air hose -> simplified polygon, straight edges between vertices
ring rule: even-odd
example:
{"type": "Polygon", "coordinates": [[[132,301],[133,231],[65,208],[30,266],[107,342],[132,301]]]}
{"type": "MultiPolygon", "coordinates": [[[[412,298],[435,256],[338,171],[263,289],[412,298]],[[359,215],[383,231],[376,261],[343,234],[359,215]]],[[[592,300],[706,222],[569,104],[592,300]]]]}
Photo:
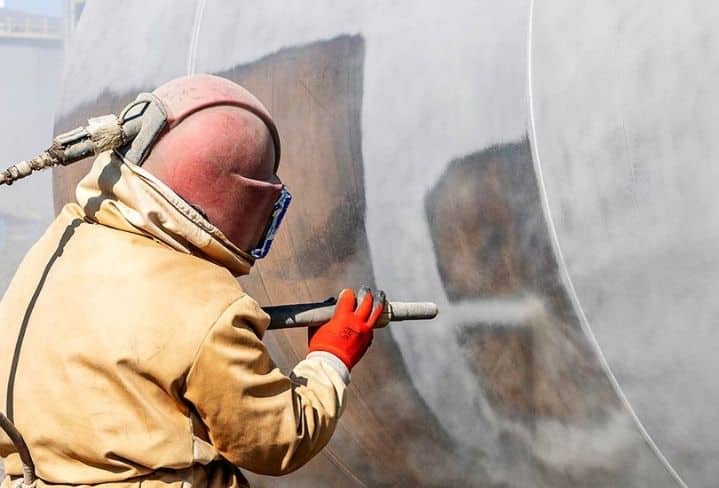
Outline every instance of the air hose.
{"type": "Polygon", "coordinates": [[[23,481],[22,486],[26,488],[34,487],[37,478],[35,472],[35,466],[27,445],[19,431],[8,417],[4,414],[0,412],[0,427],[5,432],[12,442],[21,459],[23,471],[23,481]]]}
{"type": "Polygon", "coordinates": [[[32,159],[16,163],[0,173],[0,185],[8,185],[37,171],[58,166],[65,166],[109,150],[122,150],[127,158],[135,164],[141,164],[153,142],[157,139],[167,123],[167,113],[159,100],[151,93],[141,93],[136,100],[126,106],[119,116],[111,114],[88,119],[87,126],[77,128],[55,137],[50,147],[32,159]]]}
{"type": "Polygon", "coordinates": [[[64,166],[110,149],[114,149],[122,145],[132,135],[126,133],[119,119],[113,114],[89,119],[87,127],[80,127],[56,137],[50,147],[31,160],[22,161],[11,166],[0,174],[0,183],[9,185],[17,180],[25,177],[36,171],[60,165],[64,166]]]}

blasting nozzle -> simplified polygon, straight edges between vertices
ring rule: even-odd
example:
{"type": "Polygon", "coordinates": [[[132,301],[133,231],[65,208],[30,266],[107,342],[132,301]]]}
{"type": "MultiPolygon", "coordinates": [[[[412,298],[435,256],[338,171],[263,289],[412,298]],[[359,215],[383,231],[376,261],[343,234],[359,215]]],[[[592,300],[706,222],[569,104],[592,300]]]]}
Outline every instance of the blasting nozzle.
{"type": "MultiPolygon", "coordinates": [[[[270,324],[267,330],[307,327],[316,327],[330,320],[335,312],[335,303],[329,302],[323,302],[264,307],[264,311],[270,315],[270,324]]],[[[436,304],[429,302],[386,302],[384,311],[378,323],[377,328],[385,327],[391,322],[414,320],[429,320],[435,318],[439,312],[436,304]]]]}

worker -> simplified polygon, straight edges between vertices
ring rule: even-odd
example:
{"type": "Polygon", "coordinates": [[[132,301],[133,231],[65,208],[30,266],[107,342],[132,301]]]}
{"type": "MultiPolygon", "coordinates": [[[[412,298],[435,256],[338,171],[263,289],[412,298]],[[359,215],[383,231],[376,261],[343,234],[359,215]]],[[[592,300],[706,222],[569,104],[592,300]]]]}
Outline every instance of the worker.
{"type": "MultiPolygon", "coordinates": [[[[235,277],[249,273],[255,260],[265,255],[291,197],[277,175],[281,147],[274,123],[265,107],[247,90],[228,80],[208,74],[178,78],[158,87],[150,97],[167,119],[158,137],[142,131],[128,148],[100,154],[76,190],[76,202],[67,205],[25,257],[0,304],[0,397],[7,415],[26,440],[40,485],[58,485],[235,487],[248,485],[239,469],[279,476],[303,466],[327,444],[342,413],[350,372],[368,348],[385,303],[383,292],[342,290],[333,319],[310,333],[308,354],[286,377],[273,363],[261,340],[270,318],[240,286],[235,277]]],[[[22,466],[9,438],[0,432],[0,456],[6,457],[6,475],[1,488],[20,483],[22,466]]]]}

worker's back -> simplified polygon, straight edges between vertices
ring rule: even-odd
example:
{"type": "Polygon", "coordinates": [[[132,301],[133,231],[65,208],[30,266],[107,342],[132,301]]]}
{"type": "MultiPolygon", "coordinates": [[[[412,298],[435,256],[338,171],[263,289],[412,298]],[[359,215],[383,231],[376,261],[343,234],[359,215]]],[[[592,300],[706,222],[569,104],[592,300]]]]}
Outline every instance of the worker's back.
{"type": "MultiPolygon", "coordinates": [[[[5,411],[26,439],[40,485],[167,485],[231,487],[247,483],[237,468],[270,475],[284,475],[307,463],[327,444],[340,418],[351,369],[366,353],[385,304],[383,292],[342,290],[333,317],[314,332],[308,342],[308,354],[286,375],[277,369],[261,340],[270,318],[233,278],[250,272],[254,260],[266,256],[292,196],[277,175],[280,156],[279,133],[266,109],[246,88],[212,75],[193,75],[169,81],[150,94],[140,94],[118,118],[104,117],[62,138],[39,158],[13,166],[0,183],[24,177],[38,167],[69,163],[91,152],[99,153],[90,171],[76,187],[77,204],[68,205],[24,260],[0,305],[0,399],[6,399],[5,411]]],[[[8,436],[0,433],[0,458],[10,455],[1,488],[21,481],[22,468],[8,436]]],[[[3,429],[15,437],[17,450],[26,451],[3,417],[3,429]]]]}
{"type": "MultiPolygon", "coordinates": [[[[204,476],[209,472],[197,465],[209,463],[218,453],[201,438],[208,439],[189,402],[183,400],[184,380],[209,329],[228,305],[242,296],[242,291],[229,271],[201,258],[178,252],[146,235],[113,228],[86,220],[79,206],[69,204],[25,258],[0,305],[0,398],[6,411],[27,440],[40,478],[45,482],[65,484],[102,483],[128,480],[149,474],[158,468],[169,468],[164,474],[151,476],[164,482],[200,481],[191,477],[204,476]]],[[[225,486],[233,485],[231,466],[225,463],[210,472],[225,479],[213,480],[225,486]]],[[[13,454],[6,463],[8,474],[20,474],[19,458],[13,454]]],[[[0,456],[11,450],[6,437],[0,436],[0,456]]]]}

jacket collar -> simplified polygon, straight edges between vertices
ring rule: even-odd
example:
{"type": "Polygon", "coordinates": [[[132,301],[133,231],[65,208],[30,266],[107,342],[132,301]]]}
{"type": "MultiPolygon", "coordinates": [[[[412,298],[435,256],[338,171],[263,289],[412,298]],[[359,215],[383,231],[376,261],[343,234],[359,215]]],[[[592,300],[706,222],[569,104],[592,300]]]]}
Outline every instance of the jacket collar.
{"type": "Polygon", "coordinates": [[[115,152],[105,152],[97,157],[89,173],[81,180],[76,189],[76,198],[87,219],[106,226],[150,237],[178,251],[201,256],[227,268],[236,276],[248,274],[254,262],[253,258],[230,242],[224,234],[165,184],[140,167],[125,161],[115,152]]]}

